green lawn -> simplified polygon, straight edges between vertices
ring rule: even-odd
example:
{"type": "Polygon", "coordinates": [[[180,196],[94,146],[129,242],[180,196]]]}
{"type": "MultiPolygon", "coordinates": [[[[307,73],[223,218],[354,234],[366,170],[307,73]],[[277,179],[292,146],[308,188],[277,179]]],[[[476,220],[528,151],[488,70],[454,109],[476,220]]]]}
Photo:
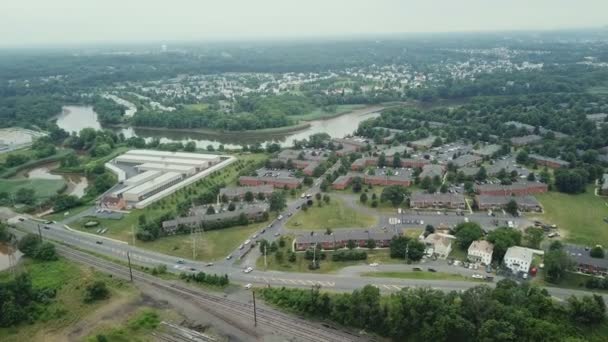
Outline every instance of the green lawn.
{"type": "Polygon", "coordinates": [[[461,275],[441,272],[415,271],[410,272],[368,272],[360,274],[365,277],[381,277],[388,278],[411,279],[436,280],[443,280],[466,281],[475,281],[475,279],[469,277],[465,277],[461,275]]]}
{"type": "Polygon", "coordinates": [[[36,191],[35,197],[43,200],[58,194],[58,191],[62,190],[65,186],[66,182],[62,180],[33,179],[32,179],[0,179],[0,189],[13,195],[21,188],[28,188],[36,191]]]}
{"type": "Polygon", "coordinates": [[[581,244],[590,245],[601,244],[608,247],[608,224],[602,219],[608,216],[608,206],[606,198],[598,197],[594,195],[594,189],[590,185],[585,193],[576,195],[571,195],[555,192],[550,192],[536,196],[544,207],[545,213],[541,214],[532,215],[532,219],[538,219],[549,224],[556,224],[566,241],[581,244]]]}
{"type": "Polygon", "coordinates": [[[205,110],[209,105],[205,103],[197,103],[195,104],[190,104],[184,105],[185,108],[190,110],[201,111],[205,110]]]}
{"type": "Polygon", "coordinates": [[[338,105],[335,112],[327,112],[322,107],[318,108],[306,114],[293,116],[291,117],[297,120],[308,121],[316,120],[333,117],[366,107],[365,105],[338,105]]]}
{"type": "MultiPolygon", "coordinates": [[[[86,318],[96,310],[105,305],[110,305],[114,302],[124,300],[136,295],[137,291],[125,281],[116,279],[62,259],[52,262],[39,262],[26,259],[21,263],[21,270],[29,272],[34,288],[51,288],[57,290],[57,296],[50,304],[43,307],[39,318],[34,324],[25,324],[10,328],[0,328],[0,340],[6,342],[11,341],[20,342],[24,341],[65,340],[65,330],[86,318]],[[83,300],[86,285],[96,280],[103,280],[110,289],[111,298],[91,304],[85,304],[83,300]]],[[[0,272],[0,281],[7,279],[11,276],[9,272],[0,272]]],[[[93,318],[94,323],[97,318],[93,318]]]]}
{"type": "Polygon", "coordinates": [[[323,207],[318,207],[316,203],[306,211],[301,210],[297,213],[287,222],[286,227],[290,229],[315,230],[330,228],[332,229],[341,228],[363,228],[375,226],[378,220],[372,216],[366,215],[346,206],[343,202],[335,198],[331,198],[329,205],[323,202],[323,207]]]}

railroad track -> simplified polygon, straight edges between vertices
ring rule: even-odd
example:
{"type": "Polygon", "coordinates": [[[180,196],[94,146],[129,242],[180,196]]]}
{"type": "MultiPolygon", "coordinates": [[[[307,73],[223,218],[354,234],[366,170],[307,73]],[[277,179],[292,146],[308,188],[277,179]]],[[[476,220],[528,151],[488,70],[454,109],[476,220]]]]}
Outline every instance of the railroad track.
{"type": "MultiPolygon", "coordinates": [[[[222,317],[228,322],[241,327],[232,317],[241,317],[253,321],[253,305],[213,295],[160,279],[140,271],[133,270],[133,279],[160,288],[167,290],[182,297],[193,300],[222,317]]],[[[337,330],[331,330],[314,325],[302,319],[296,318],[283,313],[262,308],[257,310],[257,323],[303,341],[343,342],[363,340],[358,336],[337,330]]],[[[69,259],[86,264],[107,272],[115,274],[127,280],[130,276],[128,268],[80,251],[76,251],[61,245],[57,245],[58,251],[69,259]]],[[[249,331],[256,335],[255,330],[248,326],[249,331]]]]}

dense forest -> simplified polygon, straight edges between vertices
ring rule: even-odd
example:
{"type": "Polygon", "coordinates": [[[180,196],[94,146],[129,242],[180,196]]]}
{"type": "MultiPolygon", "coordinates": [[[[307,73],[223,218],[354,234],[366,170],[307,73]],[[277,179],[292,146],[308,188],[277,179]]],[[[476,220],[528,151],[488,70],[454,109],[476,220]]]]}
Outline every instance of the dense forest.
{"type": "Polygon", "coordinates": [[[315,318],[332,321],[345,326],[359,329],[398,341],[593,341],[602,341],[605,336],[600,336],[605,324],[606,305],[600,295],[569,298],[565,303],[556,303],[546,290],[525,284],[519,285],[511,280],[501,280],[494,289],[487,286],[478,286],[462,292],[445,292],[428,288],[405,289],[389,296],[381,296],[378,288],[370,285],[349,294],[321,293],[317,287],[310,290],[278,288],[265,288],[261,290],[263,298],[268,302],[279,307],[315,318]]]}

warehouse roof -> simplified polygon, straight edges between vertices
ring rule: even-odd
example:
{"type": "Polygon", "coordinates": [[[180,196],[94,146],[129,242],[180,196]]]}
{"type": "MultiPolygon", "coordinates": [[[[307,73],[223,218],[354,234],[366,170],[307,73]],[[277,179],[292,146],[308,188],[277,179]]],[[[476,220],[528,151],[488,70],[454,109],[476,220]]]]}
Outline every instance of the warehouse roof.
{"type": "Polygon", "coordinates": [[[132,188],[125,192],[125,194],[130,193],[128,194],[133,194],[139,196],[143,195],[174,180],[181,178],[181,174],[176,172],[168,172],[156,178],[144,183],[132,188]]]}
{"type": "Polygon", "coordinates": [[[206,160],[214,160],[220,158],[220,155],[208,154],[193,153],[179,152],[161,151],[153,150],[130,150],[123,155],[130,155],[149,156],[171,158],[185,159],[206,160]]]}

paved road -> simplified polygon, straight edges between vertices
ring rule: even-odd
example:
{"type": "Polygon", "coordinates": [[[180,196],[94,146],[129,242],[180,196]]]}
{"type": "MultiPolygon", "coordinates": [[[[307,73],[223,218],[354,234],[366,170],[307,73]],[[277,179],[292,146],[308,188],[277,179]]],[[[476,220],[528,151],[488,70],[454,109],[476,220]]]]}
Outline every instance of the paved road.
{"type": "MultiPolygon", "coordinates": [[[[368,284],[376,285],[383,292],[397,291],[404,287],[423,286],[447,291],[456,290],[463,290],[478,285],[479,282],[455,281],[361,277],[357,275],[339,274],[322,274],[300,273],[255,270],[247,274],[243,272],[241,268],[234,265],[217,264],[213,266],[206,267],[204,262],[187,260],[182,264],[176,263],[177,258],[131,246],[126,243],[119,242],[90,234],[65,229],[61,224],[54,224],[46,225],[29,219],[16,225],[21,229],[34,233],[38,233],[38,225],[43,237],[82,249],[87,250],[119,260],[126,261],[127,251],[133,263],[145,266],[155,266],[163,264],[172,272],[204,271],[208,273],[228,274],[231,279],[236,282],[263,285],[281,286],[307,288],[316,285],[320,285],[324,288],[336,291],[351,291],[368,284]]],[[[554,288],[548,288],[549,292],[557,298],[563,299],[573,295],[590,294],[584,291],[554,288]]],[[[608,302],[608,295],[602,295],[608,302]]]]}

